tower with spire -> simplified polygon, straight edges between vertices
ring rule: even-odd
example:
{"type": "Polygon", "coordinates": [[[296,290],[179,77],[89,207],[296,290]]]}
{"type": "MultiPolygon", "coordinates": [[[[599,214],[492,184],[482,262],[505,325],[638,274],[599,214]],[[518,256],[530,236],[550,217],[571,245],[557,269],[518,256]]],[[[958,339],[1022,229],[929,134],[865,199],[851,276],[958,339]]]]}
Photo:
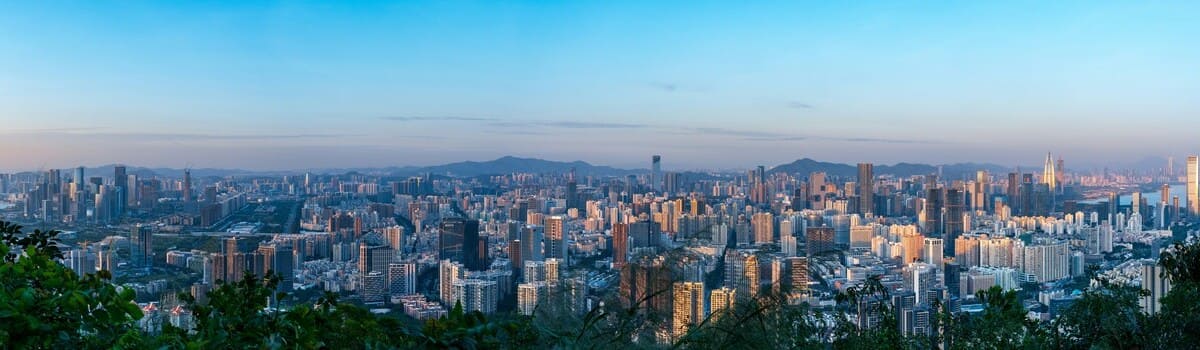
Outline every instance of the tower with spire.
{"type": "Polygon", "coordinates": [[[1056,191],[1058,183],[1058,179],[1056,174],[1055,163],[1051,153],[1048,151],[1044,166],[1044,170],[1042,179],[1043,183],[1047,184],[1051,191],[1056,191]]]}

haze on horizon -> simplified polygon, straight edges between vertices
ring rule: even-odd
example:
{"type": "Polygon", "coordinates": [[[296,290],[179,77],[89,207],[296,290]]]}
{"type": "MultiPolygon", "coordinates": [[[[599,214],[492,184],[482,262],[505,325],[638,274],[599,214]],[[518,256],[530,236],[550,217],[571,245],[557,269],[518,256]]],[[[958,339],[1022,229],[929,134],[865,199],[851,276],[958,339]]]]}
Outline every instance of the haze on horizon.
{"type": "Polygon", "coordinates": [[[1193,127],[1200,113],[1200,46],[1190,45],[1200,33],[1200,3],[1181,1],[1146,3],[1041,2],[853,3],[786,2],[743,4],[684,2],[432,2],[260,3],[45,2],[0,2],[0,170],[24,170],[119,163],[141,166],[235,168],[249,170],[428,165],[512,155],[626,167],[645,167],[650,154],[662,154],[666,168],[731,168],[780,164],[806,157],[825,161],[1038,164],[1049,150],[1075,164],[1132,163],[1148,156],[1181,158],[1200,149],[1193,127]]]}

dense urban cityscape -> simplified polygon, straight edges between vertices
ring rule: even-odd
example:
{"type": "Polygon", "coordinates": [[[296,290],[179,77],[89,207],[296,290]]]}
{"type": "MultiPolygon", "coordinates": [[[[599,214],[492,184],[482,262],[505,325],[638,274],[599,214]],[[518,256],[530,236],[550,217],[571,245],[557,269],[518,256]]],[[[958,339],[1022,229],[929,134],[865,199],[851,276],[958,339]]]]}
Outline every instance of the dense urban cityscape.
{"type": "Polygon", "coordinates": [[[954,349],[1200,349],[1200,84],[1200,1],[604,1],[64,1],[0,1],[0,349],[954,349]]]}
{"type": "MultiPolygon", "coordinates": [[[[62,263],[79,275],[110,271],[116,284],[136,292],[140,329],[155,334],[166,324],[188,330],[194,317],[177,294],[184,293],[201,302],[218,283],[278,273],[277,290],[291,296],[273,302],[284,305],[311,303],[326,291],[377,313],[417,321],[441,318],[458,305],[466,312],[535,316],[551,310],[581,317],[604,305],[637,308],[660,317],[644,335],[659,344],[670,344],[742,300],[773,294],[785,296],[786,303],[830,310],[840,306],[835,297],[875,279],[890,296],[859,301],[890,304],[903,336],[931,335],[938,312],[977,314],[986,306],[975,294],[994,288],[1018,292],[1027,318],[1046,323],[1075,303],[1097,278],[1141,288],[1138,305],[1145,314],[1158,313],[1171,284],[1156,261],[1162,248],[1196,235],[1200,213],[1200,161],[1194,155],[1177,165],[1173,158],[1158,169],[1078,172],[1048,153],[1039,172],[1012,168],[1008,173],[993,165],[913,166],[845,165],[804,160],[773,167],[760,166],[740,173],[662,171],[663,156],[648,157],[647,169],[604,169],[583,163],[564,163],[507,157],[472,168],[451,164],[439,168],[445,172],[404,175],[369,170],[337,173],[195,175],[189,168],[172,175],[122,165],[0,174],[0,191],[6,196],[3,220],[42,230],[61,230],[62,263]],[[487,166],[505,167],[528,166],[528,171],[490,173],[487,166]]],[[[862,328],[878,327],[881,316],[861,307],[848,320],[862,328]]]]}

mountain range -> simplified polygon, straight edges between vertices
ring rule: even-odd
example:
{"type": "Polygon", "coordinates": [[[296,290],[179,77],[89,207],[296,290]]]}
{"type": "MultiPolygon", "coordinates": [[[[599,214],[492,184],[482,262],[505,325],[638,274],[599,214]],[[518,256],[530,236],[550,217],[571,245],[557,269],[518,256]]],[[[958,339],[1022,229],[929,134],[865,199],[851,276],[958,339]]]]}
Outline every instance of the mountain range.
{"type": "MultiPolygon", "coordinates": [[[[578,160],[569,162],[509,156],[487,161],[466,161],[422,167],[416,166],[362,168],[322,168],[269,171],[211,168],[195,168],[190,170],[193,177],[262,176],[294,175],[309,172],[317,174],[341,174],[353,172],[373,175],[402,177],[424,174],[463,177],[470,177],[520,172],[531,173],[565,173],[574,169],[579,176],[619,176],[647,173],[648,169],[628,169],[592,164],[578,160]]],[[[963,163],[940,165],[909,163],[900,163],[892,165],[875,164],[874,171],[877,176],[887,174],[904,177],[937,173],[940,166],[943,179],[972,179],[977,170],[986,170],[993,174],[1000,174],[1012,171],[1014,167],[983,163],[963,163]]],[[[769,173],[785,172],[804,177],[813,172],[825,172],[828,176],[847,177],[857,176],[856,165],[820,161],[804,158],[793,162],[771,167],[769,173]]],[[[130,166],[126,172],[143,176],[153,176],[182,177],[183,169],[134,167],[130,166]]],[[[114,165],[85,168],[85,176],[111,176],[114,165]]],[[[70,176],[71,169],[63,169],[64,176],[70,176]]],[[[1025,167],[1026,171],[1040,171],[1030,167],[1025,167]]]]}

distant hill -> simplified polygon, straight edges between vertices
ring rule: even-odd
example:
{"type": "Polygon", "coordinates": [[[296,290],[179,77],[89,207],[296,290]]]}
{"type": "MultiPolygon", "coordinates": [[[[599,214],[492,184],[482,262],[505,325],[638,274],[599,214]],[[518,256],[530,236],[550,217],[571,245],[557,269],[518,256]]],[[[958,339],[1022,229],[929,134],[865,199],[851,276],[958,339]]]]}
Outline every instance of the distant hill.
{"type": "Polygon", "coordinates": [[[616,176],[644,172],[645,170],[633,170],[594,165],[581,161],[566,162],[554,161],[532,158],[523,158],[511,156],[507,156],[493,160],[480,162],[466,161],[408,170],[408,174],[426,173],[467,177],[492,174],[505,174],[517,172],[532,173],[565,173],[574,168],[578,175],[616,176]]]}
{"type": "MultiPolygon", "coordinates": [[[[804,158],[793,162],[776,166],[770,169],[768,173],[776,173],[781,172],[793,174],[797,174],[802,178],[813,172],[825,172],[828,176],[844,177],[857,177],[857,165],[853,165],[818,161],[808,158],[804,158]]],[[[976,171],[985,170],[994,175],[1011,172],[1016,168],[992,164],[966,163],[940,165],[943,178],[949,180],[974,178],[976,171]]],[[[915,175],[937,174],[939,165],[934,165],[910,163],[898,163],[894,165],[875,165],[874,170],[876,175],[888,174],[900,177],[907,177],[915,175]]]]}

